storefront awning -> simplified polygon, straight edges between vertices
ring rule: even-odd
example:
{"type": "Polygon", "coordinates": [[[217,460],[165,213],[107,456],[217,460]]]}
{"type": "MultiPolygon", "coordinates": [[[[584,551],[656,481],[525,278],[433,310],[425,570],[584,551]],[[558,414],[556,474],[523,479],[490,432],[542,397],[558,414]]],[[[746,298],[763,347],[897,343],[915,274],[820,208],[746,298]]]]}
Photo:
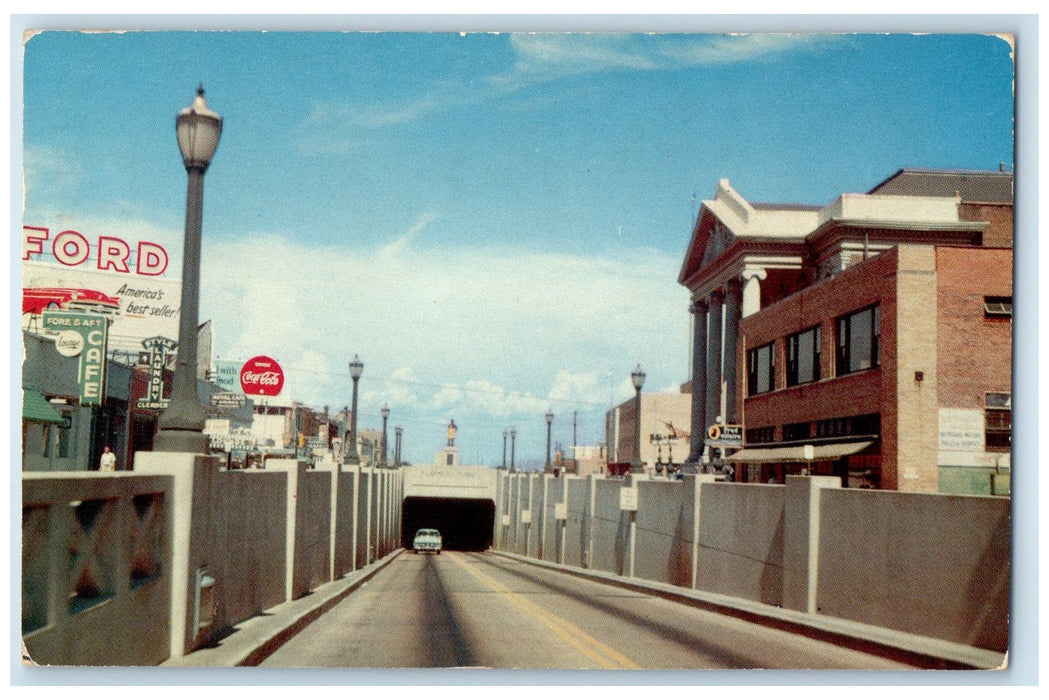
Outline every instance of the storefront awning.
{"type": "Polygon", "coordinates": [[[24,388],[23,391],[23,420],[32,422],[60,424],[65,421],[64,417],[52,407],[50,403],[37,390],[24,388]]]}
{"type": "Polygon", "coordinates": [[[832,444],[813,445],[811,457],[805,455],[805,446],[800,445],[780,447],[756,448],[747,448],[740,450],[725,458],[727,462],[749,463],[807,462],[833,459],[857,453],[871,446],[875,441],[863,441],[832,444]]]}

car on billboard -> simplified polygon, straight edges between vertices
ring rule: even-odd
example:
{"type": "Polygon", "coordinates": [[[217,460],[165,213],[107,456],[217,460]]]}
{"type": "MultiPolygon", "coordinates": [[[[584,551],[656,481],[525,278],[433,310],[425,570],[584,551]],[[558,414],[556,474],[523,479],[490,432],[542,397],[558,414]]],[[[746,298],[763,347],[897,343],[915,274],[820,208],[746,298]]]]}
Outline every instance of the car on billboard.
{"type": "Polygon", "coordinates": [[[96,290],[78,288],[56,287],[30,287],[23,289],[23,314],[39,315],[46,310],[80,311],[114,316],[120,313],[120,299],[96,290]]]}

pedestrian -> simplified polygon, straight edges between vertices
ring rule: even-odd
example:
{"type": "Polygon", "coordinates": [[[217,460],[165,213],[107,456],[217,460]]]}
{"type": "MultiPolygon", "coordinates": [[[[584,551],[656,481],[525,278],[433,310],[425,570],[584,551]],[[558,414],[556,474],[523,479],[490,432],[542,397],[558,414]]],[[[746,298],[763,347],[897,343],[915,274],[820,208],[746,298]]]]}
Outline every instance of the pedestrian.
{"type": "Polygon", "coordinates": [[[115,471],[116,467],[116,455],[111,450],[110,446],[106,445],[100,460],[99,471],[108,472],[115,471]]]}

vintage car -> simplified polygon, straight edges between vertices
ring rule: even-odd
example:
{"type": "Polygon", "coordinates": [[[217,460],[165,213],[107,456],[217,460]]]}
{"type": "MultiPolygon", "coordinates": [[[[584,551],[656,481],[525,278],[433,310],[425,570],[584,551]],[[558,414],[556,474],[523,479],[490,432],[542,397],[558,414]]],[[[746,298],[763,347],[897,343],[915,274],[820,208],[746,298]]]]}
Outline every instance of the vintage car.
{"type": "Polygon", "coordinates": [[[120,311],[120,299],[96,290],[76,288],[44,287],[25,287],[23,291],[23,314],[31,314],[38,315],[47,310],[82,311],[116,316],[120,311]]]}
{"type": "Polygon", "coordinates": [[[428,529],[424,528],[417,531],[413,541],[413,549],[416,554],[423,552],[433,552],[437,554],[441,554],[442,544],[442,537],[439,531],[435,529],[428,529]]]}

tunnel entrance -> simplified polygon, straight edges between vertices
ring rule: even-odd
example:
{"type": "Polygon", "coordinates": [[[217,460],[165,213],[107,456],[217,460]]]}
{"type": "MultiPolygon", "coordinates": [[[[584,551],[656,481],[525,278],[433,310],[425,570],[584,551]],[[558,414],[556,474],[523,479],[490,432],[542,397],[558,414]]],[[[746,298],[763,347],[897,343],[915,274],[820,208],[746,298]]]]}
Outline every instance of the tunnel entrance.
{"type": "Polygon", "coordinates": [[[495,517],[495,503],[487,499],[441,498],[429,497],[405,497],[402,507],[402,547],[410,548],[416,531],[421,528],[435,528],[441,532],[444,549],[466,551],[483,551],[491,547],[495,517]]]}

